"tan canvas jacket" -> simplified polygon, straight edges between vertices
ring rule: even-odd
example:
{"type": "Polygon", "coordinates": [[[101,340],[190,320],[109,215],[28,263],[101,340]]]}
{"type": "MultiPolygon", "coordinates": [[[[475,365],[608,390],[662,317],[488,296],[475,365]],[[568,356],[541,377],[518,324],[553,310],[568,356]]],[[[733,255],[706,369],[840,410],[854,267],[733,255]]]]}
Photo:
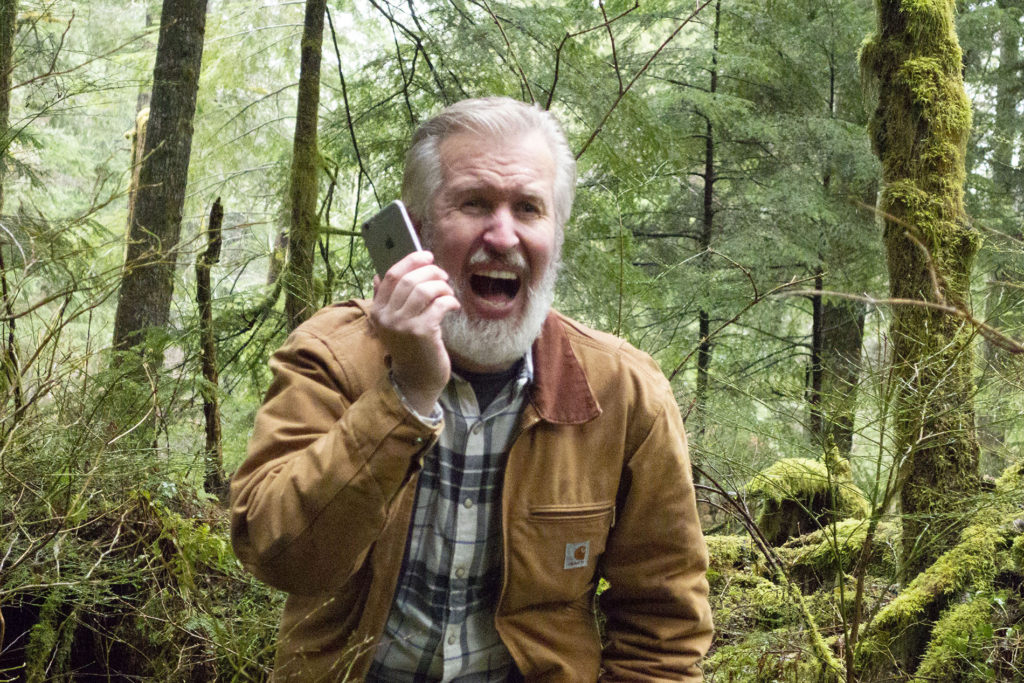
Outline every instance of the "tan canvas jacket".
{"type": "MultiPolygon", "coordinates": [[[[712,629],[705,576],[707,557],[698,519],[683,427],[670,386],[652,359],[624,342],[552,312],[534,348],[535,380],[507,461],[503,492],[503,583],[496,611],[496,628],[527,681],[700,681],[698,661],[710,644],[712,629]],[[611,583],[599,602],[608,622],[603,650],[592,608],[599,575],[611,583]]],[[[257,417],[248,457],[231,481],[232,537],[237,556],[257,577],[289,593],[280,628],[275,680],[316,681],[361,680],[371,659],[374,641],[383,631],[404,553],[421,458],[429,454],[441,428],[429,429],[405,409],[387,379],[384,351],[369,329],[365,301],[327,307],[295,331],[270,362],[275,377],[257,417]]]]}

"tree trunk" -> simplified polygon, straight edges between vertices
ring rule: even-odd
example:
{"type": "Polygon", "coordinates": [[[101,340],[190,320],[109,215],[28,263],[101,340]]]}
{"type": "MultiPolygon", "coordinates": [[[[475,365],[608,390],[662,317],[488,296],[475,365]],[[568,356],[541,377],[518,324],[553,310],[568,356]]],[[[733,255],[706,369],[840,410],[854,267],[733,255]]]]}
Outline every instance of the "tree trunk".
{"type": "Polygon", "coordinates": [[[204,454],[204,491],[220,497],[224,495],[226,487],[222,454],[216,341],[213,328],[211,270],[212,266],[219,262],[222,240],[223,209],[218,197],[211,210],[207,234],[207,249],[196,260],[196,274],[197,284],[196,297],[199,310],[201,343],[201,361],[204,383],[202,389],[206,439],[204,454]]]}
{"type": "MultiPolygon", "coordinates": [[[[706,406],[710,385],[710,367],[712,359],[712,345],[710,341],[710,313],[703,305],[698,312],[699,323],[698,336],[697,369],[693,426],[691,433],[694,444],[698,447],[703,444],[704,431],[706,426],[706,406]]],[[[703,179],[703,205],[701,229],[697,246],[702,255],[700,265],[705,272],[709,270],[710,254],[706,253],[710,249],[714,232],[714,186],[716,179],[715,152],[715,131],[710,115],[704,115],[706,123],[705,130],[705,153],[703,179]]],[[[718,73],[717,62],[720,21],[720,0],[715,6],[713,43],[711,57],[709,92],[713,98],[717,90],[718,73]]]]}
{"type": "Polygon", "coordinates": [[[835,446],[843,457],[848,457],[851,452],[856,402],[856,391],[860,376],[864,325],[866,308],[863,303],[825,298],[821,306],[821,344],[819,353],[821,434],[822,442],[828,446],[835,446]]]}
{"type": "Polygon", "coordinates": [[[318,118],[320,67],[326,0],[307,0],[301,50],[300,78],[290,183],[291,221],[288,244],[289,252],[285,275],[285,308],[290,327],[295,328],[315,311],[313,279],[313,259],[318,230],[316,203],[318,191],[318,158],[317,130],[318,118]]]}
{"type": "MultiPolygon", "coordinates": [[[[1021,175],[1013,166],[1020,133],[1020,117],[1016,109],[1022,93],[1020,40],[1022,4],[1020,0],[1000,0],[999,61],[999,75],[995,100],[995,127],[991,159],[993,194],[992,227],[1017,240],[1024,239],[1019,219],[1022,204],[1021,175]]],[[[1024,277],[1024,268],[1020,266],[1019,249],[1012,246],[1007,255],[997,243],[986,306],[986,322],[1002,331],[1017,335],[1024,324],[1024,292],[1021,288],[1024,277]]],[[[1000,450],[1004,443],[1007,424],[998,417],[984,410],[979,416],[979,434],[985,451],[995,456],[1003,464],[1000,450]]],[[[989,342],[983,346],[985,359],[995,382],[1005,385],[1007,374],[1012,373],[1014,364],[1010,354],[989,342]]]]}
{"type": "MultiPolygon", "coordinates": [[[[153,91],[130,232],[130,237],[114,325],[114,347],[119,350],[141,347],[149,330],[163,330],[168,322],[189,163],[205,25],[206,0],[164,0],[154,73],[153,91]]],[[[156,367],[163,363],[163,344],[149,344],[144,350],[146,359],[156,367]]]]}
{"type": "Polygon", "coordinates": [[[950,547],[962,525],[959,513],[968,494],[976,490],[979,449],[974,427],[972,330],[960,318],[928,305],[968,309],[969,279],[979,240],[964,214],[963,195],[965,145],[970,126],[970,108],[961,76],[961,52],[953,25],[953,0],[878,0],[878,30],[866,41],[861,54],[863,70],[877,82],[879,98],[869,128],[874,149],[882,164],[884,186],[878,206],[882,214],[891,292],[893,298],[921,302],[895,305],[890,331],[894,382],[894,442],[900,469],[900,494],[903,517],[902,576],[908,581],[950,547]]]}
{"type": "MultiPolygon", "coordinates": [[[[6,154],[11,142],[10,111],[10,96],[12,79],[14,39],[17,25],[17,0],[0,0],[0,131],[3,137],[0,146],[0,214],[2,214],[6,191],[6,154]]],[[[6,266],[3,253],[3,241],[0,241],[0,292],[5,320],[6,332],[0,342],[2,349],[0,356],[0,407],[10,400],[13,404],[13,421],[17,420],[21,412],[22,402],[21,373],[16,344],[16,324],[13,315],[13,302],[8,286],[6,266]]],[[[6,432],[14,426],[4,424],[1,431],[6,432]]]]}

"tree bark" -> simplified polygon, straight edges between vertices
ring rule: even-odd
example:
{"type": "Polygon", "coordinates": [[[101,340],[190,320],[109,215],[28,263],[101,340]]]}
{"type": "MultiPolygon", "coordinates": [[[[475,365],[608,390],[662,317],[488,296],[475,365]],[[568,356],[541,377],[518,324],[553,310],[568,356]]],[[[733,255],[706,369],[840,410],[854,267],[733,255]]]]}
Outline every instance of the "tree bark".
{"type": "MultiPolygon", "coordinates": [[[[714,234],[714,186],[716,179],[715,150],[715,131],[711,116],[705,113],[705,156],[704,161],[702,223],[697,246],[702,255],[700,264],[706,278],[710,278],[710,256],[709,252],[714,234]]],[[[710,370],[713,349],[710,339],[710,313],[703,305],[698,312],[698,336],[697,369],[693,426],[691,433],[695,445],[702,445],[706,424],[706,406],[710,388],[710,370]]],[[[719,0],[715,5],[713,43],[711,57],[709,92],[713,98],[718,88],[718,69],[717,62],[721,9],[719,0]]]]}
{"type": "Polygon", "coordinates": [[[821,437],[822,443],[829,447],[835,446],[843,457],[848,457],[852,449],[852,444],[857,388],[860,378],[865,308],[863,303],[825,298],[822,302],[820,315],[821,333],[821,344],[819,349],[821,437]]]}
{"type": "MultiPolygon", "coordinates": [[[[999,0],[998,5],[1001,13],[998,40],[999,67],[995,103],[995,126],[991,159],[993,194],[991,220],[996,229],[1016,240],[1024,240],[1024,232],[1020,227],[1020,212],[1024,205],[1020,171],[1014,168],[1014,157],[1018,150],[1021,122],[1017,107],[1024,89],[1021,83],[1021,16],[1024,5],[1020,0],[999,0]]],[[[1014,334],[1024,323],[1024,292],[1021,288],[1024,277],[1019,248],[1011,248],[1009,254],[1002,253],[998,244],[990,277],[991,282],[986,301],[986,322],[996,328],[1014,334]]],[[[984,410],[979,416],[979,433],[983,448],[1000,459],[1007,428],[1006,422],[984,410]]],[[[983,348],[987,367],[991,369],[994,381],[1002,383],[1007,375],[1013,372],[1014,361],[1006,351],[986,342],[983,348]]]]}
{"type": "Polygon", "coordinates": [[[953,22],[953,0],[878,0],[877,29],[861,50],[862,69],[877,82],[878,103],[869,126],[873,147],[882,164],[884,186],[880,199],[891,291],[894,298],[921,303],[894,306],[890,331],[895,389],[894,406],[895,456],[900,464],[900,494],[903,517],[902,576],[908,581],[948,549],[963,525],[957,518],[966,495],[976,490],[979,449],[974,425],[972,331],[961,319],[927,306],[934,303],[968,310],[970,274],[980,239],[966,219],[963,200],[965,146],[972,116],[962,80],[962,57],[953,22]]]}
{"type": "Polygon", "coordinates": [[[207,236],[207,249],[196,260],[196,274],[197,284],[196,297],[199,310],[201,343],[201,363],[204,382],[202,390],[206,440],[204,452],[204,491],[220,497],[226,492],[226,483],[223,469],[216,341],[213,328],[211,270],[212,266],[219,262],[222,240],[223,207],[218,197],[210,212],[207,236]]]}
{"type": "MultiPolygon", "coordinates": [[[[113,344],[119,350],[138,348],[145,342],[147,331],[164,329],[168,323],[189,163],[205,27],[206,0],[164,0],[154,73],[153,91],[130,232],[130,236],[115,320],[113,344]]],[[[144,353],[145,359],[158,368],[163,358],[162,344],[147,344],[144,353]]]]}
{"type": "Polygon", "coordinates": [[[301,50],[301,60],[297,112],[293,146],[293,156],[290,184],[291,219],[285,280],[285,311],[291,328],[297,327],[316,310],[313,282],[313,259],[318,230],[316,203],[318,192],[318,149],[317,136],[321,57],[326,0],[307,0],[301,50]]]}
{"type": "MultiPolygon", "coordinates": [[[[3,136],[0,148],[0,214],[2,214],[5,199],[7,178],[6,155],[11,142],[10,109],[14,41],[17,25],[17,0],[0,0],[0,132],[3,136]]],[[[13,304],[8,286],[7,267],[3,253],[3,242],[0,242],[0,294],[6,319],[6,333],[3,337],[0,359],[0,405],[5,404],[9,397],[13,404],[13,421],[17,420],[21,412],[22,403],[21,372],[16,343],[16,324],[13,315],[13,304]]],[[[6,432],[14,426],[4,424],[1,431],[6,432]]]]}

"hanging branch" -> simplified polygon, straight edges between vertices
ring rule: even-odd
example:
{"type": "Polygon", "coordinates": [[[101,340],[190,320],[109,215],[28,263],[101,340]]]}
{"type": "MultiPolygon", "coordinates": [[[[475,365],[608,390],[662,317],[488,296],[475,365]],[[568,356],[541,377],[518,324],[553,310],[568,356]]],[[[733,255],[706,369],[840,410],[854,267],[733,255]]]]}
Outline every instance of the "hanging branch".
{"type": "MultiPolygon", "coordinates": [[[[610,24],[615,22],[639,8],[639,0],[635,0],[634,5],[621,13],[612,19],[608,20],[602,4],[602,12],[605,17],[605,22],[601,24],[572,33],[567,32],[556,49],[555,58],[555,66],[553,79],[548,98],[544,108],[550,110],[560,73],[560,60],[562,51],[567,41],[574,38],[607,26],[610,36],[611,32],[610,24]]],[[[617,62],[614,63],[616,73],[619,78],[620,84],[620,95],[623,91],[621,81],[621,76],[617,62]]],[[[613,44],[613,56],[614,54],[614,42],[613,44]]]]}
{"type": "Polygon", "coordinates": [[[625,95],[646,71],[660,54],[676,36],[686,26],[712,1],[704,0],[679,25],[654,52],[618,96],[591,135],[576,156],[577,160],[582,156],[601,131],[609,118],[625,95]]]}
{"type": "Polygon", "coordinates": [[[710,249],[696,254],[694,258],[712,254],[716,254],[728,261],[743,272],[750,282],[753,290],[753,296],[749,302],[731,318],[725,321],[717,328],[709,333],[706,338],[700,340],[697,348],[686,355],[668,376],[669,381],[674,379],[693,355],[701,346],[715,337],[723,330],[737,321],[749,310],[766,299],[798,284],[813,280],[813,276],[802,278],[794,278],[787,282],[777,286],[762,295],[749,270],[719,252],[710,249]]]}
{"type": "Polygon", "coordinates": [[[896,306],[917,306],[949,314],[966,322],[976,329],[981,336],[996,347],[1013,354],[1024,354],[1024,344],[1009,337],[990,325],[980,320],[964,308],[956,306],[917,299],[893,298],[876,298],[867,296],[827,290],[794,290],[789,292],[776,292],[774,296],[810,296],[816,293],[822,296],[832,297],[854,301],[863,302],[875,307],[883,305],[896,306]]]}
{"type": "Polygon", "coordinates": [[[480,4],[490,17],[493,22],[497,27],[504,41],[511,62],[512,70],[517,73],[526,90],[531,104],[536,101],[528,80],[508,37],[504,30],[500,19],[491,8],[486,0],[480,0],[480,4]]]}
{"type": "MultiPolygon", "coordinates": [[[[624,88],[622,79],[621,70],[618,63],[616,46],[614,37],[603,0],[600,0],[599,5],[604,21],[604,25],[607,29],[609,39],[612,52],[612,56],[613,68],[617,77],[619,86],[618,91],[620,95],[624,92],[624,88]]],[[[634,9],[638,6],[638,2],[634,5],[634,9]]]]}
{"type": "MultiPolygon", "coordinates": [[[[370,175],[366,170],[363,162],[354,128],[350,105],[348,98],[346,83],[341,65],[342,61],[331,14],[328,7],[326,14],[338,65],[338,70],[342,93],[347,125],[361,177],[365,177],[374,195],[375,201],[381,203],[370,175]]],[[[358,215],[359,202],[358,198],[353,216],[358,215]]]]}

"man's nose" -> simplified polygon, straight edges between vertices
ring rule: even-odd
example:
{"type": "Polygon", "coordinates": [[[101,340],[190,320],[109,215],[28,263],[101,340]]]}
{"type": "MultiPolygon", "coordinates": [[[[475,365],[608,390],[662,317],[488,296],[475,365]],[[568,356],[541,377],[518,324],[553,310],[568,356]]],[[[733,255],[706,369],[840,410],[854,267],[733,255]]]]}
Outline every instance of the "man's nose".
{"type": "Polygon", "coordinates": [[[513,214],[509,207],[499,206],[489,217],[488,224],[483,236],[484,243],[496,252],[501,253],[509,251],[518,246],[519,238],[516,228],[516,222],[513,214]]]}

